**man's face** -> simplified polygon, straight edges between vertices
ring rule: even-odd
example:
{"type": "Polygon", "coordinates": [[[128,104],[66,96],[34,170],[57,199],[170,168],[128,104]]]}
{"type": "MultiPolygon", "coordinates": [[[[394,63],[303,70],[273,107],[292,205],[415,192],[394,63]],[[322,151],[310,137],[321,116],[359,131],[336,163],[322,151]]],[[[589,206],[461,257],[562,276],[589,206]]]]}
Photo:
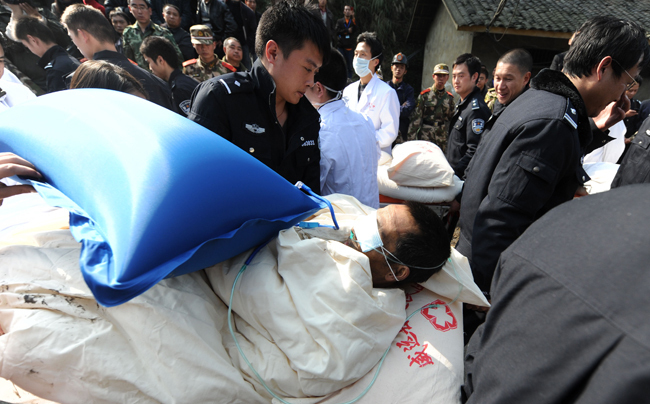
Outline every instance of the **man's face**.
{"type": "Polygon", "coordinates": [[[241,62],[243,53],[242,52],[242,48],[239,42],[235,40],[228,40],[224,46],[224,50],[227,60],[236,64],[238,64],[241,62]]]}
{"type": "Polygon", "coordinates": [[[162,67],[149,57],[145,55],[143,55],[146,62],[149,66],[151,72],[160,78],[165,79],[162,67]]]}
{"type": "Polygon", "coordinates": [[[89,46],[82,40],[82,36],[78,34],[66,27],[68,34],[72,40],[72,41],[86,59],[92,60],[93,54],[89,46]]]}
{"type": "Polygon", "coordinates": [[[351,12],[351,8],[349,6],[345,6],[344,9],[344,15],[347,19],[348,18],[350,17],[352,13],[351,12]]]}
{"type": "Polygon", "coordinates": [[[119,15],[113,15],[115,16],[111,17],[111,22],[115,30],[121,35],[128,24],[128,23],[125,18],[119,15]]]}
{"type": "Polygon", "coordinates": [[[256,0],[246,0],[246,4],[251,10],[256,11],[256,0]]]}
{"type": "Polygon", "coordinates": [[[134,17],[139,23],[144,24],[149,24],[151,19],[152,11],[149,7],[144,0],[130,0],[129,7],[130,11],[134,17]]]}
{"type": "Polygon", "coordinates": [[[202,61],[207,62],[211,62],[214,58],[214,52],[216,48],[216,44],[214,42],[208,45],[206,44],[193,44],[193,46],[202,61]]]}
{"type": "Polygon", "coordinates": [[[168,6],[164,8],[164,12],[163,17],[165,21],[169,27],[174,29],[179,27],[181,23],[181,19],[179,13],[174,7],[168,6]]]}
{"type": "Polygon", "coordinates": [[[459,65],[454,66],[453,69],[452,83],[455,90],[462,99],[465,99],[473,90],[475,86],[475,81],[478,75],[476,72],[473,76],[470,76],[467,65],[463,63],[459,65]]]}
{"type": "Polygon", "coordinates": [[[617,62],[610,58],[611,62],[604,66],[604,71],[601,75],[601,79],[594,85],[594,90],[590,97],[584,97],[588,115],[591,117],[597,116],[607,105],[614,101],[618,101],[625,91],[627,86],[633,82],[633,78],[638,74],[640,69],[638,64],[632,68],[622,72],[620,77],[616,77],[612,66],[617,62]]]}
{"type": "Polygon", "coordinates": [[[378,64],[378,59],[371,60],[372,56],[370,47],[364,42],[359,42],[356,47],[353,55],[361,59],[370,60],[369,66],[370,70],[374,73],[378,64]]]}
{"type": "MultiPolygon", "coordinates": [[[[389,251],[394,254],[396,250],[398,240],[406,235],[410,233],[418,233],[419,230],[417,224],[411,215],[406,205],[390,205],[377,211],[377,219],[379,234],[385,248],[389,251]]],[[[390,268],[397,274],[400,265],[389,260],[390,266],[386,263],[386,260],[380,252],[373,250],[364,253],[369,259],[372,275],[373,287],[383,287],[388,286],[395,281],[390,268]]],[[[351,239],[347,239],[345,244],[361,252],[361,250],[357,242],[351,239]]]]}
{"type": "Polygon", "coordinates": [[[438,91],[442,91],[445,87],[446,82],[448,81],[449,75],[447,74],[433,74],[433,78],[435,87],[438,91]]]}
{"type": "Polygon", "coordinates": [[[484,73],[480,73],[479,76],[477,83],[477,85],[481,91],[482,91],[486,84],[487,80],[487,78],[485,74],[484,73]]]}
{"type": "Polygon", "coordinates": [[[638,84],[635,84],[633,87],[626,91],[627,98],[628,97],[631,101],[635,96],[638,91],[639,87],[639,85],[638,84]]]}
{"type": "Polygon", "coordinates": [[[278,97],[283,100],[292,104],[297,104],[301,98],[314,83],[314,77],[317,71],[322,66],[322,56],[317,46],[312,41],[306,40],[302,48],[292,51],[286,59],[278,47],[278,53],[271,74],[276,84],[276,102],[278,97]]]}
{"type": "Polygon", "coordinates": [[[406,65],[401,63],[391,64],[391,70],[393,74],[393,77],[398,80],[402,80],[404,75],[406,74],[406,65]]]}
{"type": "Polygon", "coordinates": [[[531,76],[531,72],[522,73],[516,65],[507,63],[499,62],[494,72],[494,85],[499,103],[507,105],[520,95],[529,81],[531,76]]]}
{"type": "Polygon", "coordinates": [[[319,8],[324,9],[326,8],[327,4],[327,0],[318,0],[319,8]]]}

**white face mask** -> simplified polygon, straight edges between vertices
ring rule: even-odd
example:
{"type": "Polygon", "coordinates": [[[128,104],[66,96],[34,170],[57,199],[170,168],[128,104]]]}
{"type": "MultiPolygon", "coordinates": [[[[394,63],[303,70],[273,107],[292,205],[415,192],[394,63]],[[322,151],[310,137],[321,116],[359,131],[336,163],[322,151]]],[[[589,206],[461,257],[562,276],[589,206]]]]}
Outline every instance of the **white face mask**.
{"type": "Polygon", "coordinates": [[[360,77],[364,77],[372,73],[369,67],[370,61],[377,58],[382,55],[380,54],[370,59],[363,59],[355,56],[353,60],[353,68],[356,74],[360,77]]]}
{"type": "Polygon", "coordinates": [[[311,102],[312,106],[313,106],[317,109],[323,105],[336,101],[342,98],[342,91],[338,91],[326,86],[325,85],[321,83],[321,84],[325,89],[337,94],[336,97],[325,102],[326,103],[311,102]]]}
{"type": "Polygon", "coordinates": [[[351,233],[350,238],[354,235],[363,253],[374,250],[382,254],[396,282],[399,282],[385,253],[392,255],[389,251],[385,249],[378,230],[377,214],[376,211],[369,215],[359,218],[355,223],[353,227],[353,233],[351,233]]]}

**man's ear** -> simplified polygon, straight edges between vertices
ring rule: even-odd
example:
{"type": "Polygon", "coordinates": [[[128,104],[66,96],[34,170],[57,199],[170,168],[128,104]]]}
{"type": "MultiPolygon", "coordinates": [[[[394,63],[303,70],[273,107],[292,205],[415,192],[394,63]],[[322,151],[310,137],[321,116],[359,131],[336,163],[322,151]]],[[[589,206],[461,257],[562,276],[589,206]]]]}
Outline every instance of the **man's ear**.
{"type": "Polygon", "coordinates": [[[605,56],[599,63],[596,68],[596,77],[600,80],[605,72],[606,68],[611,67],[612,63],[612,59],[611,56],[605,56]]]}
{"type": "Polygon", "coordinates": [[[162,56],[160,55],[158,55],[155,61],[156,65],[162,65],[163,61],[165,64],[166,62],[162,56]]]}
{"type": "Polygon", "coordinates": [[[529,83],[532,73],[531,72],[527,72],[524,76],[524,86],[529,83]]]}
{"type": "Polygon", "coordinates": [[[479,73],[474,73],[471,77],[472,80],[475,84],[476,85],[479,75],[479,73]]]}
{"type": "Polygon", "coordinates": [[[277,59],[281,54],[281,52],[277,43],[273,40],[270,40],[266,43],[264,55],[269,63],[273,64],[274,65],[276,63],[277,59]]]}
{"type": "Polygon", "coordinates": [[[391,282],[395,282],[395,278],[396,276],[398,280],[398,281],[402,281],[406,279],[410,274],[410,270],[407,266],[403,265],[399,265],[392,268],[395,273],[395,277],[393,275],[390,271],[390,270],[386,273],[385,278],[386,281],[391,282]]]}

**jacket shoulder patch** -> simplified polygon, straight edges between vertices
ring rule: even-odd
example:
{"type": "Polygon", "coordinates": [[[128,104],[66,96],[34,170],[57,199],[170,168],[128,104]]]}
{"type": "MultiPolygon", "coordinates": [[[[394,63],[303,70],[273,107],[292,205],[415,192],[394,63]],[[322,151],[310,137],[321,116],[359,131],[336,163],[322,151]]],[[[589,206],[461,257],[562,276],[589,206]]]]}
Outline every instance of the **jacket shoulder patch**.
{"type": "Polygon", "coordinates": [[[423,95],[431,91],[431,88],[428,88],[422,91],[421,92],[420,94],[423,95]]]}
{"type": "Polygon", "coordinates": [[[195,59],[190,59],[183,62],[182,66],[185,67],[189,65],[194,64],[197,62],[197,59],[193,58],[195,59]]]}
{"type": "Polygon", "coordinates": [[[232,73],[225,75],[219,76],[218,80],[227,90],[228,94],[232,94],[252,92],[254,88],[254,86],[252,82],[246,73],[232,73]]]}
{"type": "Polygon", "coordinates": [[[577,111],[569,99],[567,97],[567,106],[564,115],[563,120],[569,124],[569,125],[575,129],[577,129],[577,124],[578,118],[577,111]]]}

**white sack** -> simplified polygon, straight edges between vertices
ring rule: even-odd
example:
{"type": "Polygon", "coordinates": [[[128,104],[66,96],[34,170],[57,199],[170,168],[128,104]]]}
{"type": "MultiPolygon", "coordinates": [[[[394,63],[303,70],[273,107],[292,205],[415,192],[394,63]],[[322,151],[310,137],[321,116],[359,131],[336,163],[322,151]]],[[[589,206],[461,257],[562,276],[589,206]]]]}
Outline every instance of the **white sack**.
{"type": "Polygon", "coordinates": [[[432,142],[424,141],[410,141],[397,145],[393,148],[392,155],[392,162],[387,170],[388,178],[400,186],[421,187],[429,188],[440,187],[445,187],[453,185],[454,178],[454,172],[441,149],[432,142]]]}
{"type": "Polygon", "coordinates": [[[404,186],[399,185],[390,179],[387,172],[388,167],[384,165],[378,167],[378,188],[381,195],[403,200],[425,203],[438,203],[451,202],[461,192],[464,182],[454,175],[453,185],[444,187],[432,188],[428,188],[404,186]]]}

